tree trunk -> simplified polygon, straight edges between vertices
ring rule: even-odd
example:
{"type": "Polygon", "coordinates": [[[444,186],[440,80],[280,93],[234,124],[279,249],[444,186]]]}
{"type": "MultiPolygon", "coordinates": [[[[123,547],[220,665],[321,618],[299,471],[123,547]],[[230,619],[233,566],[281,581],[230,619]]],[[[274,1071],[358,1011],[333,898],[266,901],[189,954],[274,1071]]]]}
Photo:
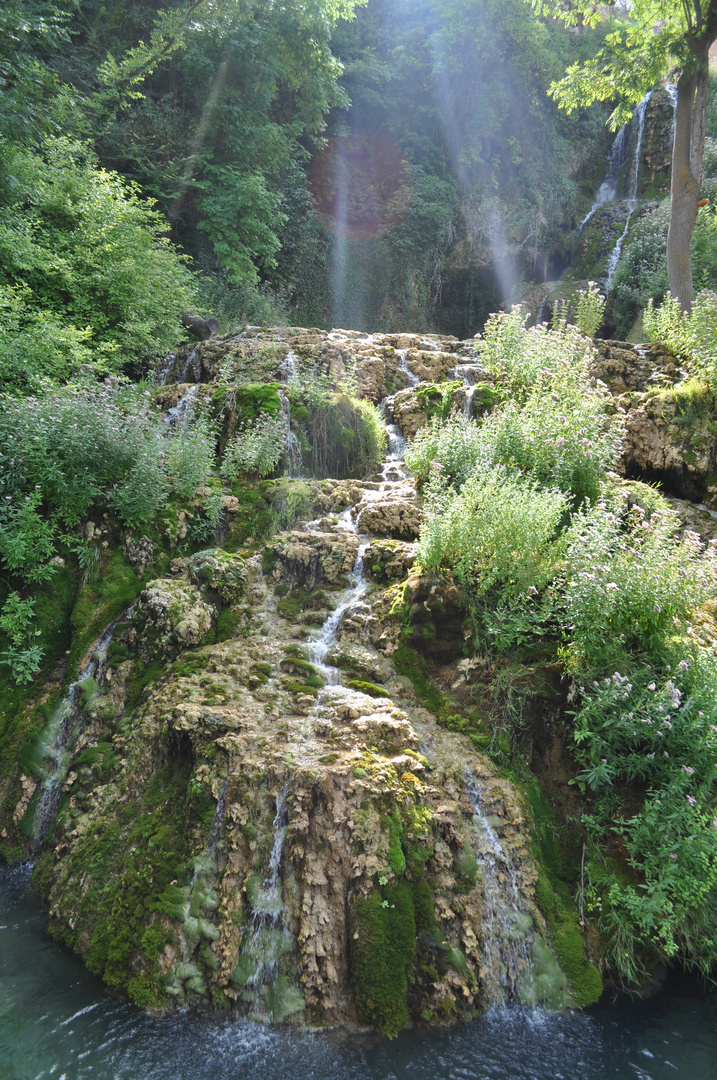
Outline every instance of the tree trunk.
{"type": "MultiPolygon", "coordinates": [[[[683,73],[677,83],[677,100],[672,159],[670,220],[667,241],[667,263],[669,286],[672,296],[678,299],[683,312],[691,310],[694,297],[694,291],[690,260],[690,242],[697,215],[700,175],[693,171],[695,160],[692,142],[698,81],[703,75],[683,73]]],[[[697,94],[703,98],[706,106],[705,94],[697,94]]],[[[704,133],[704,120],[701,126],[704,133]]]]}

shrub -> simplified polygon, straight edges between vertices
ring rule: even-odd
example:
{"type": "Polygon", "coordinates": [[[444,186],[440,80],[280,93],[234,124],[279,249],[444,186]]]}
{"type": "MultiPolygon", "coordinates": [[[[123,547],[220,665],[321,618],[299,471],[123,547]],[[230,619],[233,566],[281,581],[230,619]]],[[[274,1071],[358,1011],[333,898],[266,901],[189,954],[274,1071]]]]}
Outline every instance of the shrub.
{"type": "Polygon", "coordinates": [[[494,376],[512,398],[520,402],[539,384],[559,392],[565,385],[583,382],[587,374],[588,363],[593,353],[593,344],[577,327],[563,323],[550,331],[542,324],[526,329],[527,313],[522,307],[514,307],[511,312],[494,314],[489,317],[482,335],[477,340],[476,348],[481,361],[490,374],[494,376]]]}
{"type": "Polygon", "coordinates": [[[541,490],[526,480],[494,469],[471,477],[460,492],[434,486],[429,495],[428,519],[422,531],[418,551],[419,564],[427,571],[450,570],[464,588],[470,603],[479,642],[484,641],[486,612],[526,593],[542,589],[552,577],[561,551],[561,544],[556,535],[566,510],[566,497],[553,489],[541,490]]]}
{"type": "Polygon", "coordinates": [[[510,401],[486,418],[478,435],[484,460],[529,474],[540,486],[556,488],[571,496],[574,507],[586,500],[594,501],[598,497],[605,470],[614,466],[620,443],[620,427],[616,420],[609,422],[605,410],[605,396],[596,389],[571,381],[557,391],[540,383],[521,406],[510,401]]]}
{"type": "Polygon", "coordinates": [[[167,426],[149,408],[148,396],[140,390],[120,385],[115,379],[100,385],[88,382],[21,400],[0,398],[0,557],[8,570],[32,581],[41,581],[52,573],[51,559],[58,525],[75,526],[106,495],[123,523],[132,527],[149,519],[163,503],[166,491],[161,452],[167,426]]]}
{"type": "Polygon", "coordinates": [[[458,490],[479,466],[487,464],[480,429],[474,422],[457,413],[445,420],[435,416],[429,424],[420,429],[405,453],[405,463],[413,473],[419,486],[425,485],[435,472],[440,472],[445,481],[458,490]]]}
{"type": "Polygon", "coordinates": [[[220,471],[222,476],[230,479],[239,475],[264,477],[274,471],[286,450],[286,422],[283,417],[261,412],[257,417],[241,426],[235,436],[227,444],[220,471]]]}
{"type": "Polygon", "coordinates": [[[677,300],[668,294],[660,308],[656,309],[650,300],[644,315],[644,328],[651,340],[659,340],[685,359],[692,372],[710,384],[713,394],[717,395],[717,292],[703,291],[696,297],[691,313],[683,313],[677,300]]]}
{"type": "Polygon", "coordinates": [[[165,467],[169,484],[180,498],[190,498],[200,485],[204,483],[214,466],[215,460],[216,425],[211,423],[205,415],[200,415],[195,418],[189,417],[188,422],[175,428],[169,437],[165,452],[165,467]]]}
{"type": "Polygon", "coordinates": [[[0,653],[0,665],[10,666],[12,676],[18,686],[24,682],[30,682],[40,666],[44,651],[35,643],[35,639],[41,632],[34,627],[34,600],[21,598],[17,592],[11,592],[7,598],[0,613],[0,633],[4,634],[8,642],[8,647],[0,653]]]}
{"type": "Polygon", "coordinates": [[[569,574],[564,589],[568,643],[565,654],[571,667],[600,673],[624,657],[625,652],[659,653],[675,631],[675,620],[684,620],[713,595],[717,581],[717,549],[713,543],[705,550],[696,532],[679,533],[679,519],[673,511],[656,509],[649,518],[639,504],[629,508],[601,503],[577,517],[566,534],[569,574]]]}
{"type": "Polygon", "coordinates": [[[0,233],[0,277],[5,311],[12,319],[18,343],[0,342],[0,367],[6,387],[36,390],[42,377],[64,379],[89,359],[103,370],[116,370],[124,362],[166,351],[181,338],[180,313],[194,304],[194,289],[183,259],[165,237],[166,223],[136,188],[99,168],[88,149],[63,138],[47,138],[38,152],[4,144],[0,165],[0,201],[3,223],[0,233]],[[87,342],[92,340],[92,354],[87,354],[87,342]]]}
{"type": "Polygon", "coordinates": [[[717,681],[711,659],[693,650],[666,672],[643,665],[628,674],[617,672],[583,690],[583,701],[575,719],[576,754],[582,769],[578,782],[596,793],[592,813],[583,818],[590,834],[601,840],[609,830],[620,838],[636,876],[633,882],[611,874],[592,882],[587,902],[601,913],[601,921],[608,938],[608,961],[623,978],[634,980],[645,974],[641,959],[647,946],[668,959],[681,952],[684,959],[706,973],[717,959],[717,909],[713,901],[717,887],[717,819],[714,815],[713,786],[717,752],[717,728],[711,723],[717,707],[717,681]],[[643,802],[625,818],[623,796],[627,784],[647,792],[643,802]]]}

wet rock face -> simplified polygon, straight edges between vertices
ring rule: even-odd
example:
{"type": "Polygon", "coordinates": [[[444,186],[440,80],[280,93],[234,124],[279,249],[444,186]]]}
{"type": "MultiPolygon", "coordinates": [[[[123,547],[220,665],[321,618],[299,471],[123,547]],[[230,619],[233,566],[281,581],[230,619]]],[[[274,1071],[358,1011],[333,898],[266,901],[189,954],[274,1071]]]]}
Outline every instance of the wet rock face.
{"type": "Polygon", "coordinates": [[[321,582],[332,585],[346,584],[348,574],[352,571],[359,550],[359,540],[355,534],[346,532],[342,535],[335,532],[304,532],[296,530],[288,534],[280,535],[265,546],[264,553],[264,567],[275,582],[293,588],[299,585],[311,590],[321,582]]]}
{"type": "Polygon", "coordinates": [[[405,593],[406,603],[410,604],[409,617],[412,629],[411,644],[425,656],[445,662],[463,656],[466,638],[465,627],[466,613],[456,586],[441,580],[433,580],[412,573],[407,580],[405,593]]]}
{"type": "Polygon", "coordinates": [[[622,473],[628,477],[661,482],[666,493],[706,504],[709,508],[717,508],[717,426],[710,410],[693,416],[690,423],[685,422],[678,392],[665,391],[660,393],[648,393],[628,405],[625,412],[626,431],[623,446],[622,473]]]}
{"type": "Polygon", "coordinates": [[[612,394],[616,396],[631,392],[643,393],[650,389],[672,385],[684,375],[677,358],[666,348],[658,343],[651,343],[637,346],[624,342],[609,340],[596,340],[597,354],[590,366],[590,374],[605,383],[612,394]]]}
{"type": "Polygon", "coordinates": [[[423,514],[419,507],[411,500],[403,498],[394,498],[374,501],[363,507],[359,504],[358,522],[360,531],[373,535],[401,540],[412,540],[418,537],[423,518],[423,514]]]}

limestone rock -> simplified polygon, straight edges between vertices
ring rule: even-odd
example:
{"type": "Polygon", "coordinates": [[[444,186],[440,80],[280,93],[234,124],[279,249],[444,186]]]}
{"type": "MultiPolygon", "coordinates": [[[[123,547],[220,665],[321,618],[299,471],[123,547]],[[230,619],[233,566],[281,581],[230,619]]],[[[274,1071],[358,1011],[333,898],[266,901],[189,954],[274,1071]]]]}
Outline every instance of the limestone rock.
{"type": "Polygon", "coordinates": [[[188,571],[191,580],[200,587],[205,586],[217,593],[225,604],[235,603],[243,594],[246,588],[247,574],[245,561],[238,555],[225,552],[220,549],[211,549],[194,554],[188,561],[188,571]]]}
{"type": "Polygon", "coordinates": [[[420,405],[415,389],[411,388],[397,392],[393,401],[393,414],[395,422],[400,428],[404,438],[411,439],[428,422],[427,417],[420,405]]]}
{"type": "Polygon", "coordinates": [[[405,498],[392,498],[368,502],[359,513],[358,521],[360,532],[402,540],[413,540],[419,535],[423,514],[415,502],[405,498]]]}
{"type": "Polygon", "coordinates": [[[298,585],[311,589],[321,582],[333,585],[344,584],[355,563],[359,547],[359,539],[354,533],[322,532],[302,532],[297,530],[287,534],[282,534],[265,546],[264,553],[264,565],[275,581],[293,588],[298,585]]]}
{"type": "Polygon", "coordinates": [[[406,576],[415,563],[417,552],[415,544],[392,539],[373,540],[367,548],[363,558],[364,567],[371,576],[380,581],[401,580],[406,576]]]}
{"type": "Polygon", "coordinates": [[[203,643],[210,631],[216,614],[216,609],[205,601],[196,585],[181,579],[158,579],[150,582],[140,595],[131,621],[139,655],[146,661],[156,656],[170,656],[203,643]]]}

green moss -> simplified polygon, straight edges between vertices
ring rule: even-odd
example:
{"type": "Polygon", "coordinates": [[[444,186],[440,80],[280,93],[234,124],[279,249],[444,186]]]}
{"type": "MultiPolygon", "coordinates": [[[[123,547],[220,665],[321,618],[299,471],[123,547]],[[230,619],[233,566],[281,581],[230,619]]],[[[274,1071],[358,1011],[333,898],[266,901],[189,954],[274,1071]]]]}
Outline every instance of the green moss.
{"type": "Polygon", "coordinates": [[[565,887],[551,880],[547,873],[541,872],[536,885],[536,899],[549,927],[551,943],[570,986],[570,995],[574,1004],[579,1007],[587,1006],[598,1000],[602,993],[603,987],[601,975],[587,957],[578,917],[565,887]]]}
{"type": "Polygon", "coordinates": [[[350,971],[351,985],[358,1010],[363,1019],[392,1038],[408,1023],[409,1013],[407,1001],[409,976],[412,970],[416,951],[416,925],[411,887],[404,881],[380,891],[373,891],[367,899],[357,897],[352,915],[350,940],[350,971]]]}
{"type": "Polygon", "coordinates": [[[101,564],[88,582],[80,590],[71,615],[71,625],[74,632],[68,667],[68,676],[71,681],[76,675],[80,661],[91,642],[99,636],[108,624],[132,603],[144,586],[143,581],[138,579],[131,566],[127,563],[121,550],[114,550],[101,564]]]}
{"type": "Polygon", "coordinates": [[[402,641],[393,657],[395,667],[399,673],[409,678],[413,686],[419,701],[440,719],[445,712],[448,701],[447,696],[443,695],[432,685],[428,673],[428,669],[425,659],[407,644],[402,641]]]}
{"type": "Polygon", "coordinates": [[[456,879],[456,890],[460,893],[468,893],[475,886],[478,876],[479,865],[474,853],[468,844],[466,843],[463,849],[454,856],[454,871],[456,879]]]}
{"type": "Polygon", "coordinates": [[[224,607],[220,612],[218,616],[215,631],[215,638],[216,642],[222,642],[236,637],[242,620],[241,613],[236,611],[228,607],[224,607]]]}
{"type": "Polygon", "coordinates": [[[386,823],[388,827],[390,840],[389,844],[388,859],[389,865],[392,871],[398,876],[403,875],[406,869],[406,861],[402,846],[402,842],[405,835],[402,823],[398,815],[388,815],[386,823]]]}
{"type": "Polygon", "coordinates": [[[371,697],[378,698],[387,698],[391,696],[386,690],[370,682],[356,679],[352,679],[346,683],[347,687],[363,693],[371,697]]]}

